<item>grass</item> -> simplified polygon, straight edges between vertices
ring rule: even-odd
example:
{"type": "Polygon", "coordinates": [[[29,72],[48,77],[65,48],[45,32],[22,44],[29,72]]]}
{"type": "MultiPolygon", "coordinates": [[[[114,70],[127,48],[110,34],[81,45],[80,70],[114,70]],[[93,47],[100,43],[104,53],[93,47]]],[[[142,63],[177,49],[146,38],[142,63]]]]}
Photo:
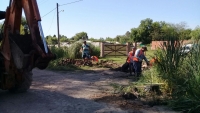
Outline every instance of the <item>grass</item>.
{"type": "Polygon", "coordinates": [[[111,56],[113,57],[107,57],[98,59],[100,60],[113,61],[114,63],[121,64],[125,63],[127,56],[119,56],[115,57],[111,56]]]}

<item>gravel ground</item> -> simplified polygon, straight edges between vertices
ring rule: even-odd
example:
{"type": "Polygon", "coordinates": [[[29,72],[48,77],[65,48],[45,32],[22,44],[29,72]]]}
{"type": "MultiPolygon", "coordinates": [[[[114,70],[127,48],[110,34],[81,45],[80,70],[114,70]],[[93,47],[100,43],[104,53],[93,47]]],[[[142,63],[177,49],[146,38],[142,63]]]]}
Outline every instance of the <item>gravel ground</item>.
{"type": "Polygon", "coordinates": [[[164,107],[146,107],[139,109],[122,109],[113,104],[110,104],[102,102],[97,102],[93,99],[106,92],[107,93],[112,92],[112,87],[111,89],[110,83],[128,84],[129,79],[124,79],[119,76],[125,76],[125,73],[115,71],[111,71],[106,69],[102,69],[87,71],[78,71],[60,72],[56,72],[45,70],[33,69],[33,82],[31,88],[26,93],[16,94],[11,94],[7,91],[0,90],[0,113],[176,113],[164,107]]]}

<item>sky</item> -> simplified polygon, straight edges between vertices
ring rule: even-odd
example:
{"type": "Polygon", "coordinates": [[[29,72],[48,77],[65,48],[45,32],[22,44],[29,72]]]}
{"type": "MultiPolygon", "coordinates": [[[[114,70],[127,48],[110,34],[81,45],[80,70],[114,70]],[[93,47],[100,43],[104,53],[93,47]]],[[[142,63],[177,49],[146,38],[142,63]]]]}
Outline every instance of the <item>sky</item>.
{"type": "MultiPolygon", "coordinates": [[[[199,14],[200,9],[199,4],[200,4],[200,0],[80,0],[82,1],[76,0],[37,0],[38,5],[42,22],[43,31],[45,36],[52,35],[58,35],[57,28],[57,21],[56,4],[59,3],[59,24],[60,34],[68,37],[69,38],[80,32],[86,32],[89,38],[93,37],[94,38],[99,39],[100,37],[104,38],[109,37],[113,38],[119,35],[123,35],[132,28],[137,28],[142,20],[149,18],[153,20],[153,22],[158,21],[164,21],[170,23],[177,24],[183,22],[187,23],[188,28],[194,29],[196,26],[200,25],[200,12],[199,14]]],[[[0,0],[0,10],[5,10],[9,3],[9,0],[0,0]]]]}

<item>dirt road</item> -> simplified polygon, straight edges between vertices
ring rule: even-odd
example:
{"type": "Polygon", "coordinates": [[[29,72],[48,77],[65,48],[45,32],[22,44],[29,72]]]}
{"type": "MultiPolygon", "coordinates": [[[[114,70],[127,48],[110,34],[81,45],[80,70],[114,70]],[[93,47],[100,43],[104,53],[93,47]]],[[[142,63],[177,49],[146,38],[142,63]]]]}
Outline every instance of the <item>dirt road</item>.
{"type": "Polygon", "coordinates": [[[122,109],[115,105],[110,104],[101,102],[95,102],[93,99],[99,95],[106,93],[112,92],[112,87],[111,89],[110,83],[128,84],[129,79],[123,79],[118,76],[123,76],[125,73],[107,70],[78,71],[72,72],[73,71],[65,72],[55,72],[46,70],[42,70],[34,69],[33,72],[33,83],[30,90],[26,93],[18,94],[10,94],[9,92],[0,90],[0,113],[175,113],[161,107],[149,107],[147,106],[141,109],[122,109]]]}

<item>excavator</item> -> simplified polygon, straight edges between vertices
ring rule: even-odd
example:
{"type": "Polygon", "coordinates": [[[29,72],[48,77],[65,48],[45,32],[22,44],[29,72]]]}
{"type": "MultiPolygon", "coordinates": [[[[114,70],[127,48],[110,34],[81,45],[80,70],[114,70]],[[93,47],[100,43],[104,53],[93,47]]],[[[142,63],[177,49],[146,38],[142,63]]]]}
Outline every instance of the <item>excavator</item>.
{"type": "Polygon", "coordinates": [[[16,93],[25,92],[30,88],[32,81],[32,69],[37,68],[42,70],[47,67],[50,61],[55,59],[56,55],[51,52],[46,43],[41,23],[41,19],[38,6],[36,0],[9,0],[8,6],[6,11],[0,11],[0,19],[5,19],[0,33],[0,89],[5,90],[16,93]],[[27,22],[28,32],[21,34],[20,32],[21,20],[23,12],[24,10],[25,17],[27,22]]]}

